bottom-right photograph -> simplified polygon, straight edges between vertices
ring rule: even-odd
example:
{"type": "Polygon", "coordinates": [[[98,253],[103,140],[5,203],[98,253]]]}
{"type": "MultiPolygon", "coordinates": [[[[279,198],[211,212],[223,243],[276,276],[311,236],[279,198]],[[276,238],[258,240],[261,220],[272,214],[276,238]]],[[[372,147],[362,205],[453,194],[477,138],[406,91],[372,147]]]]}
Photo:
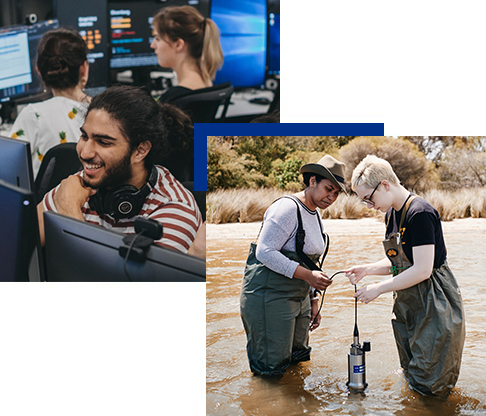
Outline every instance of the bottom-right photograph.
{"type": "Polygon", "coordinates": [[[364,415],[465,415],[486,413],[486,394],[481,371],[486,354],[483,348],[486,288],[482,275],[486,243],[486,137],[453,136],[418,137],[342,136],[208,136],[207,233],[206,237],[207,415],[312,415],[329,414],[364,415]]]}

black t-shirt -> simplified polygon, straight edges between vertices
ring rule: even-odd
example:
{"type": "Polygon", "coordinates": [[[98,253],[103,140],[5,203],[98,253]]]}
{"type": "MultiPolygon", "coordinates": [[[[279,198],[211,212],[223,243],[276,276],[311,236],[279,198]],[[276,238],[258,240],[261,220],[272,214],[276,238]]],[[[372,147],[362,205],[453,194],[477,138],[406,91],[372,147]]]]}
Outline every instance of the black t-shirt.
{"type": "MultiPolygon", "coordinates": [[[[434,244],[435,248],[434,268],[440,267],[444,262],[446,258],[446,251],[441,224],[440,217],[436,209],[422,198],[418,197],[412,201],[406,214],[404,222],[402,226],[401,234],[403,249],[408,259],[413,263],[413,257],[412,248],[418,246],[434,244]]],[[[404,205],[401,210],[396,211],[392,208],[388,211],[385,218],[385,223],[391,217],[386,230],[386,238],[388,239],[391,234],[399,231],[398,230],[404,205]]]]}

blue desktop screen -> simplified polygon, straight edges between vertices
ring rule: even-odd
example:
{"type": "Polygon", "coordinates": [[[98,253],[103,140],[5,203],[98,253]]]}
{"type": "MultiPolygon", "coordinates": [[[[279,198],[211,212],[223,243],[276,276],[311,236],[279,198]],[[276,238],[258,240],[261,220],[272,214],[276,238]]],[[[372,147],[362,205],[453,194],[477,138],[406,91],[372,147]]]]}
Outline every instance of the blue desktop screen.
{"type": "Polygon", "coordinates": [[[224,56],[224,63],[222,68],[216,75],[215,84],[230,82],[235,87],[258,87],[264,84],[265,79],[267,34],[267,7],[266,0],[242,0],[236,1],[212,0],[210,16],[219,28],[221,36],[221,45],[224,56]]]}

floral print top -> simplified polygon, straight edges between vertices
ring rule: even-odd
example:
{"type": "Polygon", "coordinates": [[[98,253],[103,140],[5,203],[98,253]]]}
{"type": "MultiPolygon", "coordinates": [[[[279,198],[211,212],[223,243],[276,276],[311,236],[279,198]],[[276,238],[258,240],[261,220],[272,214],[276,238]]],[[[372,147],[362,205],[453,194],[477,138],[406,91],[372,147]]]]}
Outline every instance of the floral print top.
{"type": "Polygon", "coordinates": [[[68,98],[58,96],[42,102],[30,104],[23,108],[14,123],[10,132],[10,137],[24,140],[30,142],[32,157],[34,177],[36,176],[44,156],[49,149],[61,143],[72,142],[77,142],[80,136],[80,128],[84,121],[84,116],[89,103],[78,102],[68,98]]]}

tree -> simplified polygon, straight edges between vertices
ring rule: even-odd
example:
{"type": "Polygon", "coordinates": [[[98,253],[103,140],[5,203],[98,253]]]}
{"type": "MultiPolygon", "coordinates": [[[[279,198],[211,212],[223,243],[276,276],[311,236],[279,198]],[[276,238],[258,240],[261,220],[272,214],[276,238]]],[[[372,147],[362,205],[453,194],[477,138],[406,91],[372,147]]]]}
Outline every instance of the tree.
{"type": "Polygon", "coordinates": [[[455,146],[447,150],[439,167],[439,172],[442,188],[447,189],[454,189],[476,187],[482,187],[486,186],[486,152],[476,150],[476,148],[468,146],[455,146]]]}
{"type": "Polygon", "coordinates": [[[407,140],[417,145],[418,149],[424,153],[428,159],[433,161],[438,166],[439,166],[447,151],[453,147],[463,147],[474,148],[479,151],[486,151],[486,141],[484,137],[480,136],[403,136],[402,138],[407,140]]]}

